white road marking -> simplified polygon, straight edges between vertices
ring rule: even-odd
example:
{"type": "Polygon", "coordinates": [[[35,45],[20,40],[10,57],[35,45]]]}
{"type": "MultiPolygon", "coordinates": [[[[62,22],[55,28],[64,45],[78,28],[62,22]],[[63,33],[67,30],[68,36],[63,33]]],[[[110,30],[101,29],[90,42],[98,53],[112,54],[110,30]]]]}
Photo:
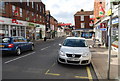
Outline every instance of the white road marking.
{"type": "Polygon", "coordinates": [[[48,47],[43,48],[40,50],[44,50],[52,46],[48,46],[48,47]]]}
{"type": "Polygon", "coordinates": [[[13,59],[5,62],[5,64],[7,64],[16,60],[20,59],[24,57],[26,57],[35,53],[36,52],[31,52],[33,53],[30,53],[26,55],[13,59]]]}

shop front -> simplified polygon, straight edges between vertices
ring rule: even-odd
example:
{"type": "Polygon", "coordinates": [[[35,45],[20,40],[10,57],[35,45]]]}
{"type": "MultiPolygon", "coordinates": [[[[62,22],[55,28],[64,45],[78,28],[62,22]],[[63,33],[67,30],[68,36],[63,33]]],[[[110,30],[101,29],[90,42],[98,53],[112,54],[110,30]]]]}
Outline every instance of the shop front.
{"type": "Polygon", "coordinates": [[[26,38],[26,22],[17,20],[16,19],[12,19],[8,18],[0,17],[0,35],[3,36],[10,36],[8,37],[17,36],[22,36],[26,38]]]}
{"type": "Polygon", "coordinates": [[[31,23],[29,22],[26,29],[26,36],[27,38],[33,40],[31,41],[35,40],[35,27],[34,23],[31,23]]]}
{"type": "Polygon", "coordinates": [[[45,36],[45,25],[37,24],[36,25],[36,30],[35,28],[36,34],[36,40],[43,39],[45,36]]]}
{"type": "Polygon", "coordinates": [[[75,36],[77,36],[85,38],[92,38],[93,33],[94,35],[93,29],[78,29],[71,31],[74,32],[75,36]]]}
{"type": "MultiPolygon", "coordinates": [[[[114,18],[113,17],[112,22],[111,35],[112,48],[113,50],[118,52],[118,36],[119,26],[119,22],[118,17],[114,18]]],[[[110,21],[109,20],[108,25],[110,25],[110,21]]]]}

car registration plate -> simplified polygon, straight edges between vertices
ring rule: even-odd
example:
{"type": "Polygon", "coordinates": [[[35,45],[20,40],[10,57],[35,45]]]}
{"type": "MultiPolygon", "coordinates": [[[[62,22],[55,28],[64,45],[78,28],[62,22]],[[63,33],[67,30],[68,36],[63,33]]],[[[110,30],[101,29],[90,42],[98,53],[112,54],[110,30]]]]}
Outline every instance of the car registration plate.
{"type": "Polygon", "coordinates": [[[0,45],[0,47],[4,47],[4,45],[0,45]]]}
{"type": "Polygon", "coordinates": [[[80,61],[79,58],[68,58],[69,61],[80,61]]]}

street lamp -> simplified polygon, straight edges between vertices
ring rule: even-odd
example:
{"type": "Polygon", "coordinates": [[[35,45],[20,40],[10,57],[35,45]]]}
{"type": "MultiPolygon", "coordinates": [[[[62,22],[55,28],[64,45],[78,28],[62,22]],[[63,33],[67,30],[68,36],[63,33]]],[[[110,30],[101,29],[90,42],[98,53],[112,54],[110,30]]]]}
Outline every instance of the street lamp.
{"type": "MultiPolygon", "coordinates": [[[[120,0],[111,0],[111,2],[110,2],[110,10],[111,10],[111,15],[110,15],[110,27],[109,27],[109,49],[108,50],[109,50],[109,54],[108,54],[108,71],[107,71],[107,79],[110,79],[110,61],[111,61],[111,28],[112,28],[112,15],[114,14],[112,13],[112,3],[113,5],[118,5],[120,3],[120,0]]],[[[119,28],[119,34],[120,34],[120,28],[119,28]]],[[[120,47],[119,47],[119,50],[120,50],[120,47]]],[[[119,23],[120,24],[120,23],[119,23]]],[[[120,26],[120,25],[119,26],[120,26]]],[[[120,35],[119,35],[120,36],[120,35]]],[[[120,39],[120,38],[119,38],[120,39]]],[[[119,41],[120,41],[120,40],[119,41]]]]}

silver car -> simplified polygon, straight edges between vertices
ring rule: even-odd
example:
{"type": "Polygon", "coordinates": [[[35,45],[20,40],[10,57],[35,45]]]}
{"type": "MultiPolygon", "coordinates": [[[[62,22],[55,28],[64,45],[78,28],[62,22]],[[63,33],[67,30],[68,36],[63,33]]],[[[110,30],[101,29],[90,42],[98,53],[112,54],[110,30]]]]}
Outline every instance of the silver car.
{"type": "Polygon", "coordinates": [[[85,39],[84,38],[76,37],[68,37],[64,40],[63,44],[59,44],[61,48],[60,47],[58,58],[58,63],[70,64],[75,65],[86,65],[90,64],[91,58],[91,53],[89,49],[89,47],[85,39]]]}

